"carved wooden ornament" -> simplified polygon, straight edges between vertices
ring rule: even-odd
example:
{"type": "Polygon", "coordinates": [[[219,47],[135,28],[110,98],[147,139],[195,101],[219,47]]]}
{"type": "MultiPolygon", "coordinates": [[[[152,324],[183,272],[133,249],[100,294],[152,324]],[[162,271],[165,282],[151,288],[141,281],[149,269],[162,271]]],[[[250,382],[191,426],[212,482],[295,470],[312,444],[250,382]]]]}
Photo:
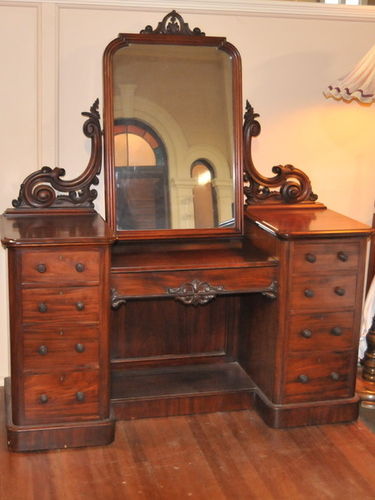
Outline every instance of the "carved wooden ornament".
{"type": "Polygon", "coordinates": [[[192,305],[196,306],[205,304],[216,298],[217,294],[224,291],[224,287],[220,285],[218,286],[213,286],[206,282],[202,282],[198,280],[194,280],[183,284],[177,288],[168,288],[168,294],[172,295],[177,300],[182,302],[187,305],[192,305]]]}
{"type": "Polygon", "coordinates": [[[64,180],[60,179],[65,175],[65,169],[57,167],[53,169],[47,166],[43,167],[39,170],[34,172],[27,177],[21,185],[18,198],[12,201],[13,208],[13,212],[23,212],[35,209],[41,210],[53,208],[57,209],[80,208],[93,209],[94,206],[93,201],[97,196],[97,191],[90,186],[99,184],[98,176],[101,170],[102,152],[102,143],[100,121],[100,116],[98,110],[99,102],[98,98],[91,107],[89,112],[83,112],[82,115],[88,117],[83,126],[83,131],[86,136],[91,139],[91,154],[88,165],[82,174],[76,178],[71,180],[64,180]]]}

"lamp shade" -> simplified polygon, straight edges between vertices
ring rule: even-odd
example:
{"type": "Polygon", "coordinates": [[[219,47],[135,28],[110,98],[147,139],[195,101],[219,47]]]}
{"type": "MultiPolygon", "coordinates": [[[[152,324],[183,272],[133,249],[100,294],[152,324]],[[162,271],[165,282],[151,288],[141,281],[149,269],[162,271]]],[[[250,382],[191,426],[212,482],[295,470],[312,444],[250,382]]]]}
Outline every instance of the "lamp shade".
{"type": "Polygon", "coordinates": [[[350,73],[328,86],[324,93],[327,98],[331,96],[337,99],[341,99],[348,101],[355,99],[363,103],[370,103],[375,102],[375,44],[359,62],[350,73]]]}

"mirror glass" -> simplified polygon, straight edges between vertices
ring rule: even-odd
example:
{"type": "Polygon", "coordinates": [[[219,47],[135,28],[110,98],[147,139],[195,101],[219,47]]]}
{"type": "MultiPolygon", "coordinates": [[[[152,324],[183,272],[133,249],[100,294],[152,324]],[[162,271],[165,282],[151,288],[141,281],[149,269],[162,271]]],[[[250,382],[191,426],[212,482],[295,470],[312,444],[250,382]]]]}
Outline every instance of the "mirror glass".
{"type": "Polygon", "coordinates": [[[118,49],[113,55],[112,67],[113,117],[113,149],[112,160],[114,172],[115,224],[117,231],[136,230],[216,228],[234,226],[235,188],[234,170],[235,159],[233,109],[233,72],[231,55],[215,46],[181,45],[175,44],[159,44],[131,43],[118,49]]]}

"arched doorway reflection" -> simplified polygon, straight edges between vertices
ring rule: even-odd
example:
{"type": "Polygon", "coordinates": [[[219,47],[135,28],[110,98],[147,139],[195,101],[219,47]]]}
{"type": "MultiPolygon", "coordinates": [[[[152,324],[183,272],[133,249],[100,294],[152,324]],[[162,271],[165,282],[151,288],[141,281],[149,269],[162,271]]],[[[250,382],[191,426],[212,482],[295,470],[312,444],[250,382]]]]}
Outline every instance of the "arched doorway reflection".
{"type": "Polygon", "coordinates": [[[217,227],[218,223],[217,202],[215,189],[213,183],[213,181],[215,174],[213,167],[207,160],[202,159],[198,159],[191,165],[191,176],[195,183],[193,189],[193,198],[194,210],[195,228],[208,228],[217,227]]]}
{"type": "Polygon", "coordinates": [[[139,120],[119,118],[115,120],[114,131],[115,172],[116,192],[116,214],[117,220],[116,224],[118,230],[135,230],[168,229],[170,225],[170,217],[168,183],[168,167],[166,150],[160,137],[150,126],[139,120]]]}

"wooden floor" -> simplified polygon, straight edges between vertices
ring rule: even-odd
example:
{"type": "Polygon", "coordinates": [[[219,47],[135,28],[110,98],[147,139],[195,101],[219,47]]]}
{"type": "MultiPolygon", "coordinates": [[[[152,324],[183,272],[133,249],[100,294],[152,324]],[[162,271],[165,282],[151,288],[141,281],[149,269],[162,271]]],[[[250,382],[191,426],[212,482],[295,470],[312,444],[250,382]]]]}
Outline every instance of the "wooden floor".
{"type": "Polygon", "coordinates": [[[228,499],[289,499],[339,499],[362,500],[375,498],[375,434],[360,421],[354,424],[332,425],[279,430],[269,429],[253,411],[208,414],[196,416],[147,419],[117,423],[116,439],[112,446],[29,453],[7,452],[4,428],[4,409],[0,406],[0,500],[52,500],[183,499],[187,498],[211,500],[228,499]]]}

